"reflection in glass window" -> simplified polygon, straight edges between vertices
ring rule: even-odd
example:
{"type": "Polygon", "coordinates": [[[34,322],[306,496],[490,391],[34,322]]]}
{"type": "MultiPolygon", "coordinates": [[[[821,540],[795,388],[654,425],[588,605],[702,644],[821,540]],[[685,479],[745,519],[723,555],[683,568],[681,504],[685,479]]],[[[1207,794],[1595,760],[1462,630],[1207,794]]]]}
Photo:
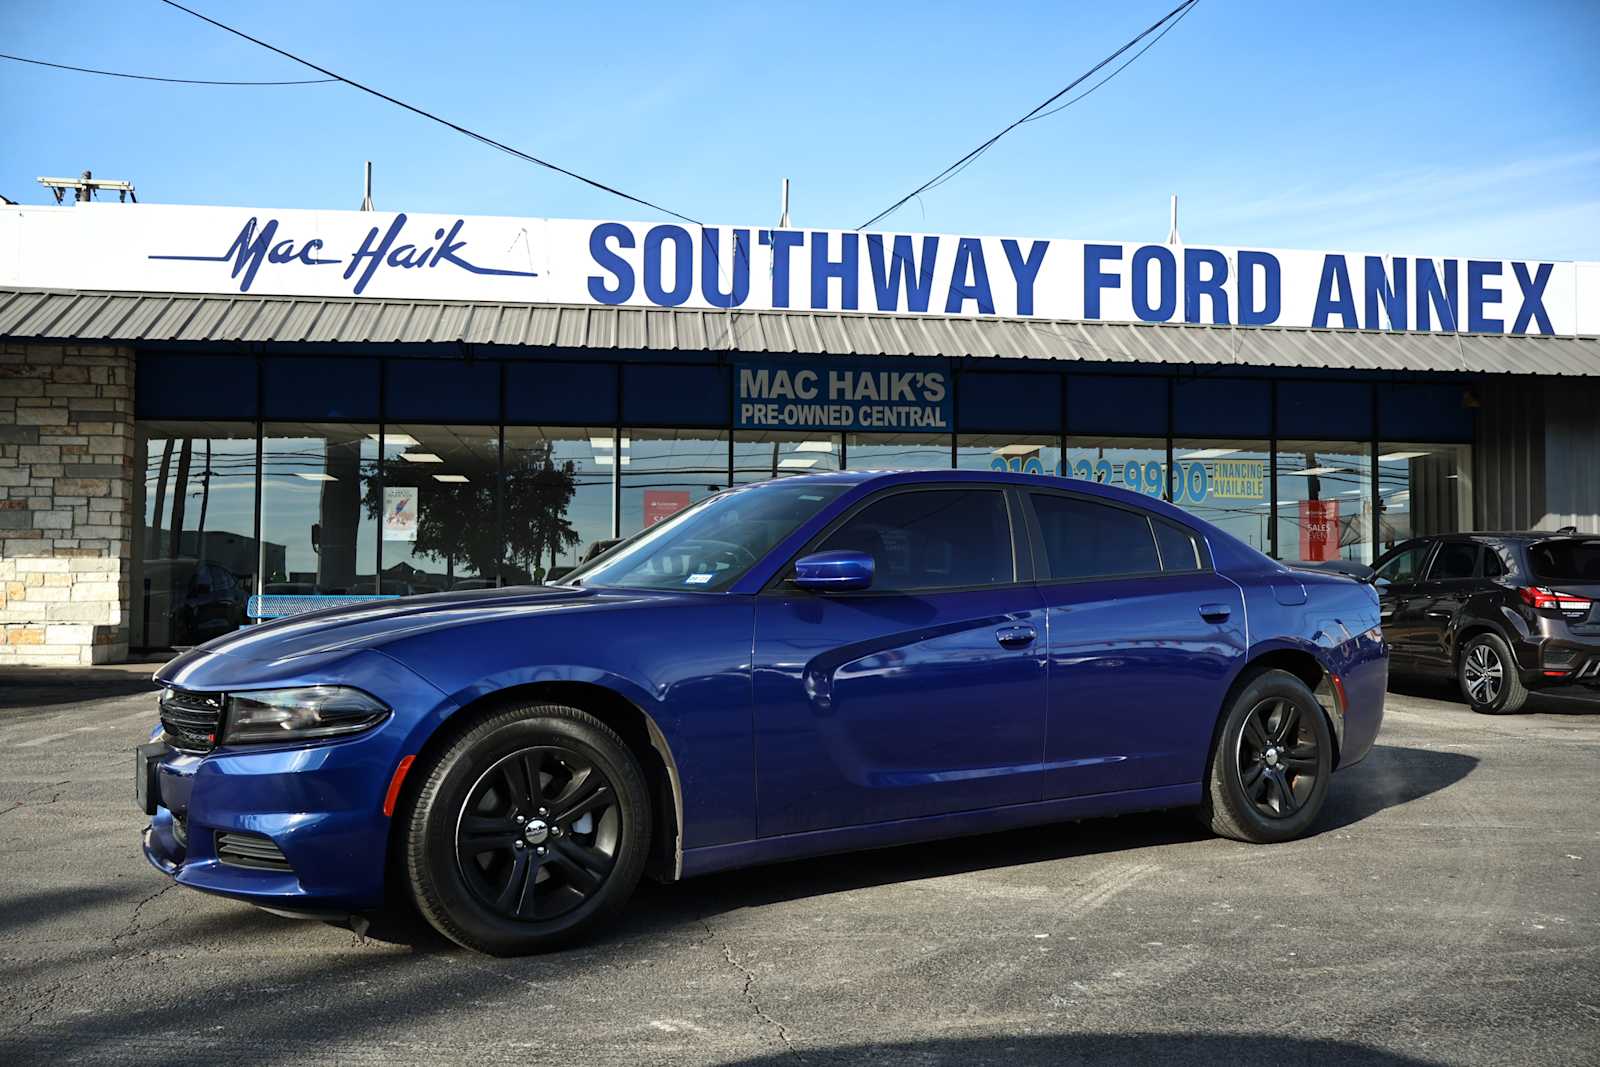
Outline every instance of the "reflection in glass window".
{"type": "Polygon", "coordinates": [[[502,556],[496,497],[500,447],[497,428],[484,426],[430,426],[402,424],[385,426],[382,445],[383,484],[369,480],[364,500],[368,516],[379,519],[381,534],[382,593],[404,595],[495,586],[502,556]]]}
{"type": "Polygon", "coordinates": [[[1358,442],[1285,441],[1278,442],[1277,469],[1277,519],[1278,555],[1280,559],[1311,562],[1343,559],[1363,563],[1372,562],[1371,491],[1371,462],[1369,446],[1358,442]]]}
{"type": "MultiPolygon", "coordinates": [[[[252,423],[194,422],[149,422],[138,425],[143,443],[135,455],[142,464],[141,494],[131,579],[136,590],[129,642],[140,649],[197,644],[243,626],[247,599],[255,590],[261,551],[254,535],[256,445],[252,423]]],[[[269,545],[265,554],[269,565],[283,560],[283,545],[269,545]]]]}
{"type": "Polygon", "coordinates": [[[1378,462],[1380,552],[1410,537],[1467,531],[1471,529],[1472,499],[1470,447],[1462,445],[1404,444],[1380,444],[1378,462]]]}
{"type": "Polygon", "coordinates": [[[949,434],[907,434],[853,434],[848,436],[846,452],[848,467],[853,470],[907,470],[950,469],[952,461],[951,448],[952,440],[949,434]]]}
{"type": "MultiPolygon", "coordinates": [[[[729,485],[729,441],[727,433],[709,430],[623,429],[620,453],[621,489],[620,531],[624,537],[661,521],[697,501],[729,485]]],[[[616,461],[610,437],[592,441],[600,468],[611,471],[616,461]]]]}
{"type": "Polygon", "coordinates": [[[841,442],[840,435],[819,431],[806,433],[771,431],[738,431],[734,440],[734,484],[742,484],[791,475],[838,470],[841,442]]]}
{"type": "Polygon", "coordinates": [[[1172,480],[1172,502],[1263,552],[1270,551],[1271,487],[1269,483],[1269,457],[1266,442],[1233,442],[1179,439],[1174,441],[1174,472],[1172,480]]]}
{"type": "Polygon", "coordinates": [[[263,592],[270,595],[369,594],[375,591],[377,520],[365,507],[366,498],[375,490],[378,454],[378,426],[269,423],[263,426],[262,467],[262,539],[279,549],[264,572],[263,592]]]}
{"type": "Polygon", "coordinates": [[[1151,524],[1145,513],[1075,497],[1038,493],[1031,496],[1052,579],[1093,579],[1161,571],[1161,565],[1151,524]]]}
{"type": "Polygon", "coordinates": [[[548,580],[551,569],[576,566],[594,543],[610,538],[614,467],[609,462],[614,442],[611,427],[554,429],[514,426],[505,428],[505,557],[501,570],[501,584],[527,584],[548,580]],[[597,450],[593,442],[602,441],[606,447],[597,450]]]}
{"type": "Polygon", "coordinates": [[[1059,438],[1052,435],[1028,436],[1024,435],[990,434],[986,435],[963,435],[958,438],[956,465],[958,469],[1001,471],[1042,475],[1058,475],[1062,474],[1059,438]]]}

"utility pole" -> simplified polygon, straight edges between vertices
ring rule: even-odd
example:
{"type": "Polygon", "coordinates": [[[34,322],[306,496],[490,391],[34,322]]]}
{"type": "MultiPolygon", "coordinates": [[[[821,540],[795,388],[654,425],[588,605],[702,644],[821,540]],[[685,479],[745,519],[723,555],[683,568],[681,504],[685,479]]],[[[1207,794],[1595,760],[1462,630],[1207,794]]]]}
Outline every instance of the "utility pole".
{"type": "Polygon", "coordinates": [[[372,199],[372,163],[369,159],[365,164],[364,193],[359,211],[375,211],[372,199]]]}

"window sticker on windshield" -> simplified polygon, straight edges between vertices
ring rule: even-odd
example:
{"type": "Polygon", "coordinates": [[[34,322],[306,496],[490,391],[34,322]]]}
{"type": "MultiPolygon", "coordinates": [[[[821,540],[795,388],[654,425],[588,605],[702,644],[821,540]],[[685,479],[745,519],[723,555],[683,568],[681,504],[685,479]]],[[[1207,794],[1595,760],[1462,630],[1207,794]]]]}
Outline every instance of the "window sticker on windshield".
{"type": "Polygon", "coordinates": [[[713,579],[714,575],[710,573],[696,573],[688,576],[685,581],[685,584],[696,585],[709,583],[713,579]]]}

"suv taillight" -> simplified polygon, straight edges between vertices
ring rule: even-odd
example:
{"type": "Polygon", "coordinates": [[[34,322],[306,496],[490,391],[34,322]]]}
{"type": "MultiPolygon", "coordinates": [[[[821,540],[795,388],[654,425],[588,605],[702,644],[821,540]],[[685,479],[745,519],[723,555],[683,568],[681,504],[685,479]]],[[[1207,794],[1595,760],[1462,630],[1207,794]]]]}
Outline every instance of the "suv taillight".
{"type": "Polygon", "coordinates": [[[1555,591],[1546,587],[1520,587],[1519,592],[1525,602],[1537,610],[1557,610],[1570,618],[1581,618],[1587,615],[1593,603],[1589,598],[1555,591]]]}

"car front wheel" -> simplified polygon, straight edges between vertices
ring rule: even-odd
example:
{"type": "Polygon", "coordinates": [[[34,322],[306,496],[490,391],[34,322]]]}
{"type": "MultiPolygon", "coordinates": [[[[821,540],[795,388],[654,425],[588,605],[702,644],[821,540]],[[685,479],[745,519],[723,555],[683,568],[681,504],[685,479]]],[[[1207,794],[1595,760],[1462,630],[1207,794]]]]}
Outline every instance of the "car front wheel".
{"type": "Polygon", "coordinates": [[[1519,710],[1527,700],[1528,691],[1522,683],[1512,651],[1497,634],[1481,634],[1468,642],[1461,652],[1458,674],[1461,692],[1474,711],[1485,714],[1508,714],[1519,710]]]}
{"type": "Polygon", "coordinates": [[[1309,687],[1289,672],[1275,670],[1262,673],[1245,686],[1226,709],[1212,757],[1207,792],[1201,811],[1203,821],[1219,835],[1253,843],[1281,842],[1303,835],[1316,819],[1325,799],[1332,770],[1332,739],[1326,718],[1309,687]]]}
{"type": "Polygon", "coordinates": [[[495,955],[521,955],[547,950],[580,939],[612,917],[631,895],[645,866],[651,828],[648,793],[638,764],[614,730],[583,711],[559,704],[508,706],[479,719],[421,767],[421,786],[401,812],[405,869],[413,898],[422,915],[440,932],[463,946],[495,955]]]}

